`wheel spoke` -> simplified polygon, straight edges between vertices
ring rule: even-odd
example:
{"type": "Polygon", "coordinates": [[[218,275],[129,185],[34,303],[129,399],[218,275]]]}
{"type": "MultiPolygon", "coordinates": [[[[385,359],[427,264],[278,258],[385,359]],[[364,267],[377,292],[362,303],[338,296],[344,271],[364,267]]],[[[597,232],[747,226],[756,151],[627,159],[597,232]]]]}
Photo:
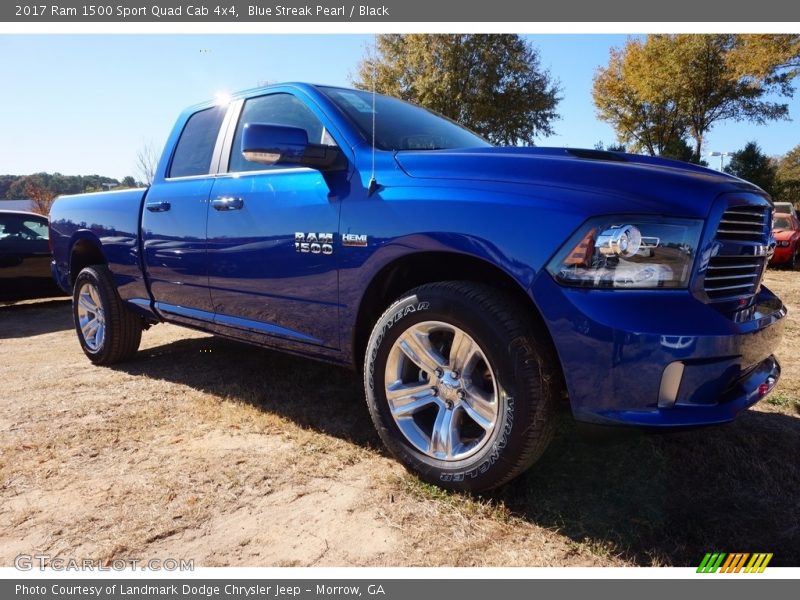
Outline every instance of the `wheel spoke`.
{"type": "Polygon", "coordinates": [[[82,293],[79,297],[79,306],[86,310],[86,311],[94,313],[97,309],[97,306],[92,299],[88,294],[82,293]]]}
{"type": "Polygon", "coordinates": [[[462,406],[469,417],[487,432],[495,426],[497,404],[473,387],[467,390],[467,394],[462,402],[462,406]]]}
{"type": "Polygon", "coordinates": [[[387,398],[390,404],[391,411],[395,417],[409,416],[414,414],[423,408],[435,402],[435,397],[432,392],[430,384],[426,382],[422,384],[407,384],[397,383],[387,387],[386,392],[387,398]]]}
{"type": "Polygon", "coordinates": [[[457,421],[455,418],[455,411],[441,407],[434,423],[430,443],[429,453],[435,457],[441,459],[451,458],[455,453],[455,449],[459,442],[459,436],[457,428],[457,421]]]}
{"type": "Polygon", "coordinates": [[[82,325],[81,329],[83,333],[85,339],[88,339],[95,335],[94,334],[99,326],[99,322],[95,319],[89,319],[86,323],[82,325]]]}
{"type": "Polygon", "coordinates": [[[100,307],[101,303],[96,287],[93,285],[89,285],[88,288],[89,294],[96,307],[100,307]]]}
{"type": "Polygon", "coordinates": [[[442,358],[431,345],[429,337],[425,334],[417,333],[413,328],[403,333],[398,342],[400,348],[406,356],[420,368],[427,373],[433,375],[437,368],[442,368],[444,362],[442,358]]]}
{"type": "Polygon", "coordinates": [[[476,351],[476,345],[470,337],[462,331],[455,330],[449,357],[449,366],[451,370],[457,370],[466,372],[470,362],[476,351]]]}

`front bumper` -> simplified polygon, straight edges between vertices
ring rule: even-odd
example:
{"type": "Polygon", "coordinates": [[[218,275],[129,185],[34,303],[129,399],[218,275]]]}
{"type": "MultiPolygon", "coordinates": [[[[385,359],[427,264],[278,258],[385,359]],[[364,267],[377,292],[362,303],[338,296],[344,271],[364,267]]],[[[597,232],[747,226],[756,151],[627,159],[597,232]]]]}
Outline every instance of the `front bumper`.
{"type": "Polygon", "coordinates": [[[667,291],[588,290],[561,287],[546,273],[537,278],[532,291],[551,333],[561,364],[574,416],[578,420],[591,423],[667,427],[696,426],[727,422],[770,392],[780,376],[780,365],[773,355],[781,338],[786,310],[779,299],[763,286],[756,299],[754,311],[744,322],[737,322],[709,305],[702,303],[685,290],[667,291]]]}

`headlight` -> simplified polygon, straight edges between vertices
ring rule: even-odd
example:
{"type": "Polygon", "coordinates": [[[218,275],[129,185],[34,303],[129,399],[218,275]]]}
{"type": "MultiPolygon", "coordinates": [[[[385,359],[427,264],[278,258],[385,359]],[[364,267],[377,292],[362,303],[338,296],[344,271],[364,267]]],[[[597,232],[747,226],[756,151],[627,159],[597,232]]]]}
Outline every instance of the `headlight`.
{"type": "Polygon", "coordinates": [[[784,247],[788,247],[790,244],[791,243],[787,240],[785,241],[780,241],[778,242],[778,246],[784,247]]]}
{"type": "Polygon", "coordinates": [[[702,220],[674,219],[640,216],[623,216],[592,219],[581,227],[560,250],[546,268],[558,282],[565,285],[583,287],[640,289],[645,288],[687,288],[703,225],[702,220]]]}

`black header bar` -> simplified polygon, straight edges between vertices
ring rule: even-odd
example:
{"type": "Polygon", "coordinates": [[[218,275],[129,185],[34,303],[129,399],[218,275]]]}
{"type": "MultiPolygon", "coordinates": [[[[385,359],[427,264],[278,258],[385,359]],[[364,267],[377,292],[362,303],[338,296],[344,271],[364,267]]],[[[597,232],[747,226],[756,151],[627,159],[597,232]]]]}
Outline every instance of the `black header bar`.
{"type": "Polygon", "coordinates": [[[644,2],[640,0],[573,0],[569,2],[502,0],[479,2],[475,0],[436,1],[424,0],[362,0],[358,3],[321,0],[306,2],[282,0],[157,1],[136,0],[117,3],[111,0],[107,4],[70,0],[60,0],[53,2],[1,3],[0,8],[0,21],[9,22],[232,22],[281,22],[316,23],[373,22],[377,23],[410,22],[460,23],[539,22],[669,22],[794,23],[794,27],[787,26],[787,30],[796,30],[800,17],[800,3],[783,0],[762,0],[746,3],[725,2],[721,1],[673,0],[669,2],[644,2]]]}

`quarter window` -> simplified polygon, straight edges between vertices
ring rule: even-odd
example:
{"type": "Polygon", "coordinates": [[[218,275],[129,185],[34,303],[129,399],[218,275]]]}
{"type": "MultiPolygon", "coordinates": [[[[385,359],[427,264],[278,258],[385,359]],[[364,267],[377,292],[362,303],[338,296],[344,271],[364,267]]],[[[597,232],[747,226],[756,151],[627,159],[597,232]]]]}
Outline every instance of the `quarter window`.
{"type": "Polygon", "coordinates": [[[170,177],[181,177],[209,174],[214,148],[227,107],[219,106],[199,111],[191,116],[184,127],[173,156],[169,174],[170,177]]]}

